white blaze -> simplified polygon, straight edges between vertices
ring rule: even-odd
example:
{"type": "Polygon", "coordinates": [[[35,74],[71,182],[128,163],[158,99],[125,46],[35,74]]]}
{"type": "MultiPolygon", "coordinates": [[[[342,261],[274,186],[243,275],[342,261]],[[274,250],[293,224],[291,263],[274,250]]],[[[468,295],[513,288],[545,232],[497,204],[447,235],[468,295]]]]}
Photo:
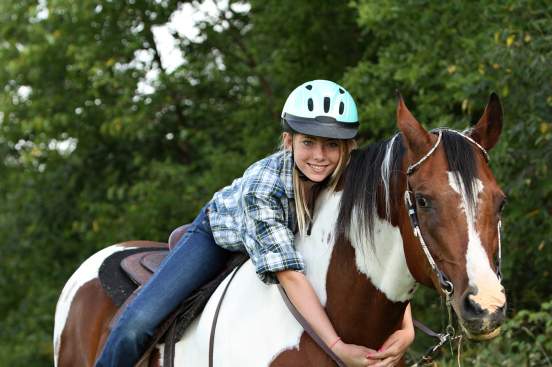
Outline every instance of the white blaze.
{"type": "MultiPolygon", "coordinates": [[[[468,206],[468,202],[461,178],[454,176],[458,174],[448,171],[449,183],[453,190],[461,196],[461,203],[459,208],[464,211],[466,218],[468,234],[468,243],[466,255],[466,266],[469,283],[468,285],[477,289],[477,293],[470,298],[484,309],[492,313],[498,308],[504,306],[505,302],[505,296],[503,292],[503,288],[497,276],[490,265],[487,254],[481,242],[480,236],[476,229],[476,221],[477,207],[470,210],[468,206]]],[[[473,202],[477,204],[479,195],[484,190],[484,186],[481,180],[475,178],[473,196],[474,194],[473,202]]]]}

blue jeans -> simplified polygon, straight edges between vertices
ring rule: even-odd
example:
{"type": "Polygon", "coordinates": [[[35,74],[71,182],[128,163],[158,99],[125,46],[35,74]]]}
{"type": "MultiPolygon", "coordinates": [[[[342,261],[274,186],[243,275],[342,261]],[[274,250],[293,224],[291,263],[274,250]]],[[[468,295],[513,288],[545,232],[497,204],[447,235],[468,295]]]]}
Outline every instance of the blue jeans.
{"type": "Polygon", "coordinates": [[[187,297],[194,291],[219,274],[222,270],[231,253],[216,244],[211,231],[205,206],[180,240],[178,246],[168,254],[158,270],[141,291],[122,313],[110,334],[102,352],[96,363],[96,367],[133,367],[147,347],[158,325],[187,297]]]}

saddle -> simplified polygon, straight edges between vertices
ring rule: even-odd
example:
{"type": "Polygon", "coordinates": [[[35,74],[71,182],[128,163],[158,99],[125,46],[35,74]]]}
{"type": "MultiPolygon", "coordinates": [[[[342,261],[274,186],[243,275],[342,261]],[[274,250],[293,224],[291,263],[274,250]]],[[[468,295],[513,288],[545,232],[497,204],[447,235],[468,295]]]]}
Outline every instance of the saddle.
{"type": "Polygon", "coordinates": [[[104,260],[99,269],[99,278],[103,288],[110,297],[117,307],[121,307],[136,290],[140,286],[146,283],[155,271],[171,249],[175,248],[178,242],[189,226],[188,223],[174,230],[170,235],[168,244],[159,243],[151,247],[147,247],[131,249],[116,252],[104,260]]]}
{"type": "MultiPolygon", "coordinates": [[[[99,270],[100,282],[108,295],[119,308],[111,323],[112,326],[129,302],[134,298],[141,288],[151,277],[172,248],[174,249],[190,224],[186,224],[174,230],[169,237],[168,244],[159,244],[159,246],[124,250],[116,253],[105,259],[99,270]]],[[[174,311],[168,317],[157,329],[149,347],[136,366],[147,366],[152,352],[158,343],[165,342],[164,357],[164,366],[172,366],[174,358],[174,346],[184,333],[186,329],[203,310],[210,297],[221,283],[232,271],[236,267],[244,263],[249,258],[246,254],[238,252],[230,258],[222,272],[216,277],[193,293],[174,311]]]]}
{"type": "Polygon", "coordinates": [[[175,229],[169,237],[168,244],[159,248],[151,249],[124,257],[120,263],[121,268],[134,283],[138,286],[145,284],[159,267],[161,263],[168,254],[168,252],[176,247],[180,239],[190,226],[190,224],[185,224],[175,229]]]}

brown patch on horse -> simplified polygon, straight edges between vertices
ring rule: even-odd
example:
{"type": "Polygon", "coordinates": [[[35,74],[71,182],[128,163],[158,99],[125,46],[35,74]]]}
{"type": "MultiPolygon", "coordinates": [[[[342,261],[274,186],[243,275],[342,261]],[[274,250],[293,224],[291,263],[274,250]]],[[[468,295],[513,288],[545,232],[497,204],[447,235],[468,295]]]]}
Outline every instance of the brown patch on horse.
{"type": "Polygon", "coordinates": [[[485,190],[481,193],[482,197],[482,205],[479,206],[479,212],[477,217],[476,228],[480,236],[481,242],[485,249],[494,270],[496,271],[495,262],[491,255],[496,253],[498,249],[498,232],[497,227],[498,221],[498,217],[506,196],[497,183],[488,165],[482,165],[479,170],[479,175],[485,183],[485,190]]]}
{"type": "Polygon", "coordinates": [[[407,303],[403,302],[392,302],[379,290],[375,287],[365,274],[358,271],[355,261],[355,251],[348,239],[340,235],[337,240],[333,250],[326,281],[327,293],[327,299],[326,310],[338,334],[346,342],[365,346],[374,349],[379,349],[389,335],[400,328],[407,303]]]}
{"type": "MultiPolygon", "coordinates": [[[[109,328],[111,321],[118,309],[111,299],[104,291],[98,278],[94,278],[81,286],[74,296],[59,342],[58,367],[93,366],[109,334],[109,328]]],[[[142,247],[157,247],[164,248],[168,244],[148,241],[128,241],[117,245],[125,248],[142,247]]]]}
{"type": "Polygon", "coordinates": [[[154,348],[150,355],[148,363],[148,367],[161,367],[162,365],[161,355],[159,350],[158,348],[154,348]]]}
{"type": "Polygon", "coordinates": [[[269,367],[332,367],[336,365],[320,348],[312,339],[309,335],[304,332],[301,336],[298,349],[294,349],[286,350],[281,353],[270,363],[269,367]]]}
{"type": "Polygon", "coordinates": [[[101,346],[106,339],[110,321],[117,309],[109,297],[104,292],[98,279],[93,279],[82,286],[76,293],[70,308],[65,326],[60,338],[60,344],[58,360],[58,366],[62,367],[87,366],[93,366],[96,358],[99,353],[101,346]],[[90,307],[90,305],[95,305],[95,307],[90,307]]]}
{"type": "MultiPolygon", "coordinates": [[[[343,236],[339,236],[334,247],[328,270],[326,282],[327,298],[326,311],[337,333],[345,343],[357,344],[374,349],[380,348],[389,335],[401,328],[406,302],[393,302],[387,299],[385,295],[376,288],[366,276],[358,271],[355,262],[355,252],[349,241],[343,236]]],[[[269,366],[273,367],[308,367],[332,367],[336,364],[321,350],[305,332],[301,336],[298,349],[286,350],[279,354],[269,366]]]]}

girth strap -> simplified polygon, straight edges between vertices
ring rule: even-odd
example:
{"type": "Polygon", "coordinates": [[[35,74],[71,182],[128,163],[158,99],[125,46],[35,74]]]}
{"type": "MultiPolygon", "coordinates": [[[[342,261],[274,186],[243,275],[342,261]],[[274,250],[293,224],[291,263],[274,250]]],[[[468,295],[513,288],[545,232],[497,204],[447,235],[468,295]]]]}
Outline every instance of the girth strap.
{"type": "Polygon", "coordinates": [[[243,263],[236,267],[228,282],[227,283],[221,296],[214,315],[213,320],[210,337],[209,344],[209,367],[213,367],[214,340],[217,322],[220,309],[224,298],[229,286],[233,279],[236,274],[243,264],[243,263]]]}
{"type": "Polygon", "coordinates": [[[286,293],[283,287],[279,283],[278,288],[286,305],[292,314],[295,318],[301,325],[307,333],[320,348],[340,367],[346,367],[345,363],[326,345],[310,325],[304,317],[303,317],[292,303],[286,293]]]}

